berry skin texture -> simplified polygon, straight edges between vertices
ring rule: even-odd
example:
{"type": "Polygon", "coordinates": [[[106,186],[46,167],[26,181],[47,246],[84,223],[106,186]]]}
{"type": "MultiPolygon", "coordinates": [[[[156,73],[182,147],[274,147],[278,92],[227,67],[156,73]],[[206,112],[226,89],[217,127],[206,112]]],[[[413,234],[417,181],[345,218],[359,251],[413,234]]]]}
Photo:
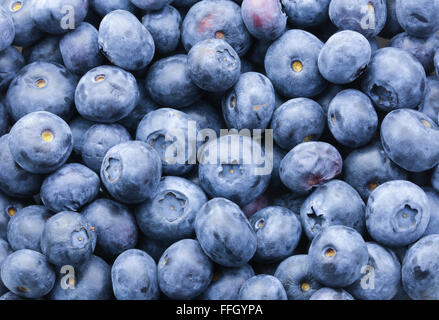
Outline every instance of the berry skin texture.
{"type": "Polygon", "coordinates": [[[318,95],[326,88],[327,84],[326,80],[320,74],[317,63],[319,54],[324,44],[311,33],[297,29],[293,29],[286,32],[272,44],[268,49],[264,62],[265,67],[268,78],[272,81],[274,88],[281,94],[288,98],[305,97],[309,98],[318,95]],[[294,86],[289,84],[294,83],[294,86]]]}
{"type": "Polygon", "coordinates": [[[401,49],[387,47],[376,51],[372,57],[372,60],[361,81],[361,85],[362,91],[370,97],[376,107],[382,111],[387,112],[397,109],[405,108],[414,109],[422,102],[426,83],[426,75],[421,63],[416,60],[411,54],[401,49]]]}
{"type": "Polygon", "coordinates": [[[320,142],[305,142],[298,145],[291,150],[282,160],[279,169],[280,180],[292,191],[296,193],[303,194],[308,192],[314,187],[318,186],[332,179],[342,172],[342,158],[338,151],[331,145],[327,143],[318,141],[320,142]]]}
{"type": "Polygon", "coordinates": [[[438,141],[439,128],[435,122],[424,114],[417,111],[406,109],[402,109],[393,111],[386,116],[382,122],[381,127],[381,142],[386,153],[389,158],[405,170],[412,172],[421,172],[431,169],[439,163],[439,150],[431,147],[437,145],[438,141]],[[404,132],[404,135],[400,135],[399,132],[404,132]]]}
{"type": "Polygon", "coordinates": [[[239,57],[236,52],[228,43],[223,40],[213,39],[209,39],[196,43],[191,49],[188,54],[188,62],[189,74],[192,80],[197,86],[206,91],[212,92],[228,90],[238,81],[241,68],[241,62],[239,57]]]}
{"type": "Polygon", "coordinates": [[[55,281],[55,271],[43,254],[29,249],[22,249],[10,254],[5,260],[2,265],[1,278],[6,287],[12,292],[17,295],[24,298],[41,298],[50,292],[54,285],[55,281]]]}
{"type": "Polygon", "coordinates": [[[435,0],[431,1],[425,0],[416,1],[412,0],[405,1],[401,0],[396,0],[395,8],[398,21],[405,31],[412,36],[424,38],[429,36],[439,29],[439,17],[437,13],[439,9],[439,1],[435,0]]]}
{"type": "Polygon", "coordinates": [[[414,300],[437,300],[439,291],[438,288],[439,283],[436,272],[439,266],[438,265],[437,249],[439,241],[439,235],[435,234],[436,235],[430,235],[422,238],[408,249],[402,265],[402,281],[405,292],[414,300]]]}
{"type": "Polygon", "coordinates": [[[367,265],[369,255],[366,244],[360,234],[352,228],[338,225],[327,227],[314,238],[309,249],[310,266],[312,274],[317,280],[323,284],[333,288],[340,288],[345,287],[353,283],[360,278],[363,266],[367,265]]]}
{"type": "Polygon", "coordinates": [[[117,200],[123,203],[130,204],[136,204],[144,201],[154,194],[157,188],[162,172],[162,168],[159,156],[153,148],[146,144],[140,141],[129,141],[115,146],[107,152],[102,163],[100,174],[101,179],[108,192],[117,200]]]}
{"type": "Polygon", "coordinates": [[[408,181],[395,180],[384,183],[373,191],[368,201],[366,211],[366,223],[369,233],[375,241],[383,245],[393,247],[408,245],[418,240],[424,233],[428,225],[430,218],[430,208],[427,196],[421,188],[414,184],[408,181]],[[398,190],[397,194],[394,190],[398,190]]]}
{"type": "Polygon", "coordinates": [[[350,147],[357,148],[365,145],[372,139],[378,127],[378,116],[372,103],[368,96],[360,91],[352,89],[348,89],[340,92],[334,97],[328,107],[328,125],[329,129],[336,140],[343,145],[350,147]]]}
{"type": "Polygon", "coordinates": [[[255,254],[257,247],[257,237],[244,214],[237,205],[229,200],[222,198],[214,198],[202,206],[197,214],[195,222],[195,232],[197,237],[204,252],[215,262],[225,267],[239,267],[247,263],[255,254]]]}
{"type": "Polygon", "coordinates": [[[367,39],[361,34],[354,31],[346,30],[334,34],[324,45],[319,55],[318,62],[319,70],[325,79],[335,84],[345,84],[350,83],[357,79],[365,70],[370,62],[372,51],[371,47],[367,39]]]}
{"type": "Polygon", "coordinates": [[[9,148],[14,159],[23,169],[31,173],[38,174],[45,174],[53,172],[59,168],[66,162],[72,151],[73,145],[72,133],[67,123],[57,116],[51,113],[44,111],[39,111],[28,114],[15,123],[10,132],[8,140],[9,148]]]}
{"type": "Polygon", "coordinates": [[[101,22],[99,29],[99,39],[98,37],[99,48],[109,61],[118,66],[127,70],[137,70],[145,68],[151,61],[155,52],[155,47],[153,38],[150,33],[140,22],[134,15],[129,12],[122,10],[115,10],[106,15],[101,22]]]}
{"type": "Polygon", "coordinates": [[[282,12],[281,4],[279,0],[270,0],[266,1],[258,0],[243,0],[241,7],[242,17],[245,25],[251,34],[257,39],[270,40],[274,40],[280,36],[284,31],[286,27],[286,23],[287,19],[285,13],[282,12]]]}

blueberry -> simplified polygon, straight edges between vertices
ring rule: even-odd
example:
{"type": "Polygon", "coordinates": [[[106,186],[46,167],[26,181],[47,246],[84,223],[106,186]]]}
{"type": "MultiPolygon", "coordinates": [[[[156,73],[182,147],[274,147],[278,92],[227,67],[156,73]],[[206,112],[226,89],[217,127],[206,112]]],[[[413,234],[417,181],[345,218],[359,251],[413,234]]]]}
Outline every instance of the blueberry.
{"type": "Polygon", "coordinates": [[[268,275],[262,274],[253,277],[247,280],[242,286],[239,292],[238,300],[287,300],[287,295],[280,281],[276,278],[272,276],[268,275]]]}
{"type": "Polygon", "coordinates": [[[29,63],[40,61],[52,63],[57,64],[63,64],[63,60],[59,46],[59,43],[61,39],[61,35],[49,35],[36,43],[32,46],[23,48],[23,55],[28,64],[29,63]]]}
{"type": "Polygon", "coordinates": [[[344,161],[344,180],[357,190],[361,197],[366,201],[374,190],[380,185],[388,181],[395,180],[406,180],[408,177],[407,173],[390,160],[384,151],[379,141],[375,141],[364,148],[353,150],[344,161]]]}
{"type": "Polygon", "coordinates": [[[137,207],[136,212],[137,223],[144,234],[151,238],[161,240],[178,240],[191,237],[194,233],[194,222],[197,213],[207,200],[206,196],[201,188],[195,184],[183,178],[167,176],[162,179],[153,197],[137,207]]]}
{"type": "Polygon", "coordinates": [[[122,10],[116,10],[107,14],[103,19],[99,28],[99,35],[98,40],[99,46],[103,54],[115,65],[128,70],[140,70],[146,67],[151,61],[154,55],[155,49],[154,40],[149,32],[132,13],[122,10]]]}
{"type": "Polygon", "coordinates": [[[352,228],[363,234],[365,222],[365,205],[358,192],[345,182],[340,180],[334,180],[326,183],[315,190],[305,201],[302,205],[300,211],[300,215],[304,230],[311,241],[320,231],[329,226],[338,225],[343,225],[352,228]]]}
{"type": "Polygon", "coordinates": [[[257,159],[263,153],[262,148],[258,142],[246,136],[240,135],[226,135],[214,140],[208,142],[201,151],[199,168],[198,168],[200,183],[205,192],[212,197],[223,197],[236,202],[239,206],[244,206],[250,203],[256,199],[263,193],[269,185],[272,167],[269,159],[257,159]],[[261,161],[265,165],[265,169],[260,166],[261,161]],[[271,171],[267,173],[267,168],[271,171]]]}
{"type": "Polygon", "coordinates": [[[9,243],[14,251],[22,249],[29,249],[40,252],[40,239],[44,229],[46,221],[51,215],[48,209],[43,206],[33,205],[19,210],[14,216],[12,216],[8,224],[7,237],[9,243]]]}
{"type": "Polygon", "coordinates": [[[66,121],[70,120],[74,112],[74,94],[77,82],[74,76],[61,65],[44,62],[36,62],[27,65],[17,73],[16,77],[12,81],[7,92],[6,103],[12,118],[17,121],[24,116],[32,112],[39,111],[48,111],[62,118],[66,121]]]}
{"type": "Polygon", "coordinates": [[[324,44],[316,37],[307,31],[294,29],[286,32],[269,47],[264,62],[267,76],[272,82],[275,89],[282,95],[289,98],[302,97],[312,97],[321,93],[326,87],[326,81],[319,72],[317,63],[319,54],[324,44]]]}
{"type": "Polygon", "coordinates": [[[288,17],[289,22],[295,26],[302,27],[313,27],[318,26],[322,24],[328,20],[328,11],[331,0],[316,0],[306,1],[286,0],[282,0],[282,4],[286,13],[288,17]]]}
{"type": "Polygon", "coordinates": [[[275,110],[271,124],[274,140],[280,147],[288,151],[301,143],[320,139],[326,125],[326,120],[324,112],[321,106],[313,100],[306,98],[298,98],[287,101],[275,110]]]}
{"type": "Polygon", "coordinates": [[[153,37],[157,53],[162,54],[168,54],[172,52],[177,48],[180,39],[182,18],[178,10],[171,6],[167,5],[160,9],[161,10],[148,12],[142,17],[142,24],[146,27],[153,37]]]}
{"type": "Polygon", "coordinates": [[[5,0],[1,5],[7,11],[8,11],[12,19],[15,29],[15,37],[13,41],[14,45],[19,46],[27,46],[31,45],[37,41],[43,34],[36,26],[35,22],[31,17],[32,11],[34,6],[33,3],[34,0],[5,0]]]}
{"type": "Polygon", "coordinates": [[[98,40],[98,32],[95,27],[88,23],[83,22],[76,29],[70,32],[61,38],[59,45],[64,64],[68,70],[75,74],[82,75],[91,69],[103,64],[103,58],[99,51],[98,40]]]}
{"type": "Polygon", "coordinates": [[[103,17],[112,11],[122,9],[120,10],[125,10],[130,12],[132,13],[136,13],[137,9],[132,3],[130,0],[89,0],[90,7],[99,15],[103,17]]]}
{"type": "Polygon", "coordinates": [[[114,294],[117,300],[155,300],[159,298],[159,293],[157,271],[157,267],[155,262],[146,252],[136,249],[132,249],[123,252],[117,257],[111,269],[111,276],[114,294]]]}
{"type": "Polygon", "coordinates": [[[43,179],[43,176],[30,173],[21,168],[15,161],[10,151],[8,142],[9,138],[9,133],[0,137],[0,190],[11,196],[18,197],[28,197],[39,193],[43,179]]]}
{"type": "Polygon", "coordinates": [[[423,236],[425,236],[433,234],[439,234],[439,194],[437,191],[430,188],[425,188],[424,191],[426,193],[428,200],[430,208],[430,220],[426,230],[423,236]]]}
{"type": "Polygon", "coordinates": [[[10,220],[10,217],[14,216],[17,212],[25,206],[25,205],[22,201],[14,199],[0,192],[0,238],[5,239],[7,238],[7,226],[10,220]]]}
{"type": "Polygon", "coordinates": [[[257,249],[254,256],[254,260],[265,263],[278,261],[282,260],[291,255],[298,244],[301,237],[302,231],[301,222],[293,212],[286,208],[274,206],[270,206],[255,213],[249,220],[249,222],[256,234],[257,240],[257,249]]]}
{"type": "Polygon", "coordinates": [[[256,0],[242,0],[241,10],[242,16],[245,25],[250,33],[257,39],[274,40],[280,36],[285,31],[287,20],[285,13],[283,12],[281,4],[279,0],[268,0],[264,1],[256,0]]]}
{"type": "Polygon", "coordinates": [[[439,299],[439,286],[438,269],[439,267],[438,260],[439,235],[429,235],[421,239],[408,249],[402,265],[402,280],[405,292],[413,299],[418,300],[435,300],[439,299]]]}
{"type": "Polygon", "coordinates": [[[63,166],[53,173],[46,177],[42,185],[40,194],[42,201],[47,208],[55,212],[66,211],[77,211],[85,205],[95,199],[99,193],[100,183],[98,175],[86,166],[78,163],[70,163],[63,166]]]}
{"type": "Polygon", "coordinates": [[[355,300],[349,293],[342,289],[324,288],[322,288],[318,290],[308,299],[311,300],[355,300]]]}
{"type": "Polygon", "coordinates": [[[120,120],[125,117],[135,108],[139,98],[139,91],[136,79],[132,74],[120,68],[112,66],[100,66],[89,71],[81,78],[76,89],[75,96],[75,101],[76,107],[81,116],[88,120],[98,122],[109,123],[113,123],[120,120]]]}
{"type": "Polygon", "coordinates": [[[53,34],[63,34],[68,32],[72,29],[75,29],[86,17],[88,9],[88,0],[44,0],[42,1],[34,1],[32,4],[32,9],[31,16],[38,28],[45,32],[53,34]]]}
{"type": "Polygon", "coordinates": [[[321,284],[313,277],[309,265],[309,259],[307,255],[295,255],[286,259],[280,263],[275,272],[274,276],[281,282],[284,287],[289,300],[308,300],[315,292],[321,288],[321,284]]]}
{"type": "Polygon", "coordinates": [[[111,195],[118,201],[129,204],[136,204],[144,201],[154,194],[160,181],[162,170],[159,156],[152,147],[140,141],[129,141],[115,146],[107,152],[102,163],[100,174],[103,184],[111,195]]]}
{"type": "Polygon", "coordinates": [[[363,146],[369,142],[374,136],[379,124],[377,114],[369,97],[360,91],[353,89],[348,89],[340,92],[334,97],[328,107],[328,127],[335,139],[340,143],[346,146],[356,148],[363,146]]]}
{"type": "Polygon", "coordinates": [[[439,161],[439,151],[436,147],[438,140],[439,129],[438,125],[424,114],[417,111],[405,109],[396,110],[388,114],[384,119],[381,125],[381,141],[384,149],[389,158],[405,170],[412,172],[420,172],[428,170],[437,165],[439,161]]]}
{"type": "Polygon", "coordinates": [[[1,278],[6,287],[15,294],[25,298],[40,298],[49,293],[55,282],[55,273],[52,267],[49,263],[44,255],[35,251],[27,249],[23,249],[14,252],[7,257],[3,263],[1,270],[1,278]]]}
{"type": "Polygon", "coordinates": [[[424,233],[428,225],[430,218],[430,208],[426,194],[420,187],[408,181],[395,180],[384,183],[373,191],[368,200],[366,211],[366,223],[369,233],[375,241],[386,246],[394,247],[407,245],[412,243],[419,239],[424,233]]]}
{"type": "Polygon", "coordinates": [[[2,51],[8,47],[13,43],[15,36],[15,26],[13,21],[8,11],[0,7],[0,30],[2,30],[1,34],[0,35],[0,51],[2,51]]]}
{"type": "MultiPolygon", "coordinates": [[[[11,46],[12,47],[8,47],[2,51],[0,51],[0,92],[4,91],[8,88],[10,83],[19,71],[25,64],[24,59],[21,54],[16,48],[11,46]]],[[[0,134],[2,131],[0,128],[0,134]]]]}
{"type": "Polygon", "coordinates": [[[81,149],[81,153],[83,161],[88,167],[94,171],[99,173],[100,171],[103,159],[108,150],[117,145],[131,140],[131,137],[127,130],[121,125],[117,124],[94,124],[83,134],[83,141],[81,149]]]}
{"type": "Polygon", "coordinates": [[[257,247],[257,237],[244,214],[238,206],[229,200],[222,198],[215,198],[204,204],[198,212],[195,221],[195,230],[197,238],[206,254],[215,262],[226,267],[238,267],[247,263],[255,254],[257,247]]]}
{"type": "Polygon", "coordinates": [[[163,172],[168,175],[182,175],[193,169],[196,156],[196,149],[192,142],[196,142],[189,137],[189,131],[193,129],[196,135],[197,129],[197,123],[185,113],[171,108],[161,108],[147,114],[139,124],[136,135],[136,139],[144,142],[153,148],[160,156],[163,167],[163,172]]]}
{"type": "Polygon", "coordinates": [[[431,76],[427,78],[424,98],[423,101],[419,107],[419,110],[430,118],[436,123],[439,123],[439,78],[436,76],[431,76]]]}
{"type": "Polygon", "coordinates": [[[189,73],[190,77],[195,84],[202,89],[211,92],[225,91],[231,88],[239,80],[241,65],[240,59],[236,52],[228,43],[223,40],[215,39],[208,39],[197,43],[192,47],[188,54],[187,60],[189,73]]]}
{"type": "Polygon", "coordinates": [[[222,110],[226,123],[229,128],[234,128],[240,130],[245,128],[250,130],[255,129],[265,129],[269,124],[274,110],[275,100],[275,95],[273,86],[268,78],[262,74],[255,72],[241,73],[238,81],[230,91],[222,97],[222,110]]]}
{"type": "Polygon", "coordinates": [[[41,249],[43,253],[51,263],[58,266],[69,265],[76,267],[82,265],[90,258],[94,251],[96,244],[96,234],[95,229],[83,215],[75,212],[64,211],[56,214],[47,221],[41,237],[41,249]]]}
{"type": "Polygon", "coordinates": [[[190,239],[185,239],[177,242],[170,246],[163,254],[158,263],[158,281],[160,289],[166,296],[172,299],[184,300],[188,300],[196,298],[207,289],[213,277],[213,264],[210,260],[204,253],[198,241],[190,239]]]}
{"type": "Polygon", "coordinates": [[[396,294],[400,286],[401,272],[401,266],[395,253],[389,249],[372,242],[366,243],[369,254],[369,261],[366,268],[362,272],[365,278],[358,280],[347,289],[355,298],[365,300],[391,300],[396,294]],[[364,280],[369,276],[368,282],[364,280]]]}
{"type": "Polygon", "coordinates": [[[300,144],[295,147],[285,156],[281,162],[279,170],[279,174],[282,181],[291,191],[298,193],[305,193],[309,191],[314,187],[318,186],[330,180],[342,172],[342,160],[341,156],[335,147],[327,143],[318,141],[320,142],[305,142],[300,144]]]}
{"type": "Polygon", "coordinates": [[[425,0],[396,0],[396,12],[398,21],[404,30],[409,34],[416,37],[427,37],[439,29],[439,16],[436,14],[439,10],[439,3],[435,1],[425,0]]]}
{"type": "Polygon", "coordinates": [[[426,79],[425,71],[421,64],[409,53],[401,49],[388,47],[376,51],[373,56],[371,62],[362,79],[361,83],[362,91],[368,95],[372,100],[377,108],[385,112],[401,108],[416,108],[422,100],[424,94],[426,79]]]}
{"type": "Polygon", "coordinates": [[[84,136],[86,131],[92,126],[94,125],[94,122],[85,119],[79,116],[69,122],[69,126],[71,130],[73,139],[73,150],[76,154],[81,155],[81,151],[84,140],[84,136]]]}
{"type": "Polygon", "coordinates": [[[324,285],[335,288],[344,287],[350,285],[360,278],[362,268],[367,265],[369,256],[366,244],[360,234],[353,229],[345,226],[337,225],[335,226],[328,226],[315,236],[311,243],[309,250],[310,269],[315,278],[324,285]]]}
{"type": "Polygon", "coordinates": [[[366,69],[371,59],[372,53],[371,47],[367,39],[361,34],[357,32],[349,30],[338,32],[328,39],[319,54],[318,63],[319,70],[323,77],[329,81],[336,84],[345,84],[350,83],[357,79],[366,69]]]}
{"type": "Polygon", "coordinates": [[[247,264],[243,266],[234,268],[221,267],[217,267],[214,274],[211,284],[209,286],[203,293],[200,297],[201,300],[238,300],[239,291],[244,283],[246,281],[255,275],[253,270],[251,266],[247,264]]]}
{"type": "Polygon", "coordinates": [[[83,209],[82,213],[85,217],[95,229],[97,234],[96,253],[104,257],[111,259],[115,257],[124,251],[135,247],[138,237],[138,232],[134,216],[126,206],[108,199],[98,199],[87,206],[83,209]]]}
{"type": "Polygon", "coordinates": [[[406,32],[395,35],[389,42],[389,46],[402,49],[412,54],[423,66],[427,74],[434,71],[434,65],[433,61],[436,50],[439,48],[439,38],[436,34],[428,38],[420,38],[408,35],[406,32]]]}
{"type": "Polygon", "coordinates": [[[44,111],[39,111],[30,113],[20,119],[12,128],[9,135],[8,140],[10,151],[15,161],[25,170],[32,173],[49,173],[55,171],[63,165],[71,154],[73,144],[71,131],[68,125],[59,117],[51,113],[44,111]]]}
{"type": "Polygon", "coordinates": [[[67,277],[61,271],[53,288],[48,297],[51,300],[108,300],[112,298],[111,275],[111,267],[103,260],[96,256],[92,255],[89,260],[80,266],[75,270],[74,277],[67,277]],[[65,283],[61,284],[63,280],[65,283]]]}
{"type": "Polygon", "coordinates": [[[387,18],[386,0],[332,0],[329,6],[329,16],[332,22],[341,30],[353,30],[362,33],[365,37],[370,38],[379,34],[384,28],[387,18]]]}
{"type": "Polygon", "coordinates": [[[178,54],[160,60],[154,63],[149,70],[146,79],[146,87],[152,99],[159,105],[175,108],[183,108],[191,105],[199,100],[202,94],[202,92],[191,79],[190,74],[188,60],[187,56],[182,54],[178,54]]]}
{"type": "Polygon", "coordinates": [[[242,19],[241,12],[241,8],[234,2],[227,0],[204,0],[196,3],[191,7],[183,21],[182,28],[182,42],[187,52],[198,42],[211,38],[222,39],[228,42],[233,48],[239,56],[243,56],[248,50],[251,44],[251,37],[242,19]]]}
{"type": "Polygon", "coordinates": [[[393,37],[402,31],[401,25],[399,23],[397,18],[396,9],[396,0],[386,0],[387,12],[387,19],[385,25],[383,29],[380,33],[379,36],[389,39],[393,37]]]}

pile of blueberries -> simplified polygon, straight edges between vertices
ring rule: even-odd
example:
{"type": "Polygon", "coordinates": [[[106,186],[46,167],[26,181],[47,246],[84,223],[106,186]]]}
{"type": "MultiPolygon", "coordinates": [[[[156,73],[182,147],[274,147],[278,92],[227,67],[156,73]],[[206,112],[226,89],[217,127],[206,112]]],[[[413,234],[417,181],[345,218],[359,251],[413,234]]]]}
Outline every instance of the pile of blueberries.
{"type": "Polygon", "coordinates": [[[439,299],[439,4],[437,0],[23,0],[0,0],[0,300],[40,299],[123,300],[179,299],[230,300],[344,300],[439,299]]]}

